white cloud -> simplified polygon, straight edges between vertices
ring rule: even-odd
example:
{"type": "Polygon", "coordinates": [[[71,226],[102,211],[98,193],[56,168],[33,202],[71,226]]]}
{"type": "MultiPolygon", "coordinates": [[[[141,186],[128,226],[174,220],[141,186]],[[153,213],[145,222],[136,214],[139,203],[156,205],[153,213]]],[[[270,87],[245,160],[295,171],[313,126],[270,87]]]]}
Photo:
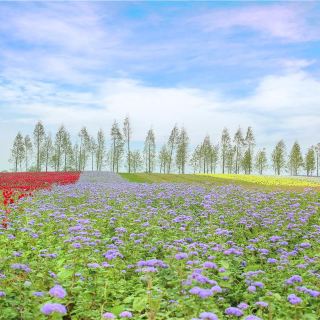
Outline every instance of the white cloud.
{"type": "Polygon", "coordinates": [[[243,101],[239,101],[239,107],[248,107],[253,111],[262,112],[276,116],[289,118],[298,115],[305,115],[319,117],[320,115],[320,81],[307,73],[299,70],[298,72],[275,76],[275,75],[266,76],[258,85],[254,93],[251,97],[243,99],[243,101]]]}
{"type": "Polygon", "coordinates": [[[63,122],[75,136],[82,126],[86,125],[93,135],[101,126],[108,135],[112,122],[116,119],[120,121],[128,114],[131,118],[134,129],[134,140],[142,142],[146,132],[151,126],[155,129],[158,144],[164,142],[174,124],[184,125],[187,129],[193,144],[199,143],[205,134],[209,134],[217,141],[224,126],[228,127],[234,132],[239,125],[244,128],[250,125],[254,128],[258,146],[266,146],[269,150],[279,139],[284,138],[290,145],[296,138],[305,147],[319,142],[320,108],[320,81],[305,72],[300,71],[281,75],[272,75],[262,78],[253,93],[244,98],[230,100],[218,92],[185,87],[167,88],[148,86],[141,82],[131,79],[111,79],[97,86],[92,90],[81,92],[59,89],[54,84],[35,82],[15,82],[1,85],[0,95],[6,102],[1,108],[6,108],[5,115],[14,114],[16,118],[2,118],[2,125],[11,129],[6,131],[6,144],[3,148],[2,167],[7,167],[6,160],[9,156],[9,148],[15,134],[18,130],[30,134],[35,122],[41,119],[52,132],[63,122]]]}
{"type": "Polygon", "coordinates": [[[306,14],[311,8],[310,4],[305,7],[298,6],[294,4],[277,4],[275,5],[249,6],[243,6],[238,8],[209,10],[210,11],[201,15],[196,19],[192,19],[195,21],[206,31],[215,31],[219,29],[223,29],[227,30],[231,29],[235,30],[240,27],[243,27],[260,32],[264,35],[295,42],[295,41],[302,42],[320,38],[320,34],[317,26],[312,26],[309,22],[306,14]]]}

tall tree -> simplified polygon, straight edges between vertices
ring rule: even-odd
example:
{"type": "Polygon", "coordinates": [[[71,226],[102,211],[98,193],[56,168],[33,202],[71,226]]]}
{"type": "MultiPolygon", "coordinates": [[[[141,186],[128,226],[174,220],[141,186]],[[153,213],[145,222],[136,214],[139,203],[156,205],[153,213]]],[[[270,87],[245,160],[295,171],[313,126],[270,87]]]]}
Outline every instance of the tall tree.
{"type": "Polygon", "coordinates": [[[209,164],[210,168],[210,173],[216,173],[216,169],[218,160],[219,149],[218,145],[211,145],[210,156],[210,160],[209,164]]]}
{"type": "Polygon", "coordinates": [[[257,152],[255,160],[255,167],[259,174],[262,175],[264,170],[267,169],[268,165],[267,162],[267,156],[266,151],[267,150],[263,149],[257,152]]]}
{"type": "Polygon", "coordinates": [[[85,170],[88,158],[88,154],[90,149],[90,137],[86,127],[82,127],[82,128],[79,133],[80,140],[79,151],[79,171],[81,171],[85,170]]]}
{"type": "Polygon", "coordinates": [[[97,138],[96,157],[96,169],[97,171],[101,171],[102,170],[103,162],[105,155],[106,150],[105,149],[105,139],[104,132],[100,129],[97,134],[97,138]]]}
{"type": "Polygon", "coordinates": [[[272,153],[272,162],[275,173],[275,174],[280,175],[283,168],[285,167],[286,163],[285,159],[286,153],[286,148],[285,144],[283,140],[280,140],[275,147],[272,153]]]}
{"type": "Polygon", "coordinates": [[[140,151],[139,150],[135,150],[133,151],[129,151],[131,152],[132,170],[135,173],[140,170],[141,170],[142,166],[143,166],[143,162],[140,151]]]}
{"type": "Polygon", "coordinates": [[[110,153],[110,158],[112,166],[112,171],[114,172],[118,172],[119,170],[120,164],[123,154],[123,146],[124,144],[122,135],[118,125],[117,121],[114,121],[114,122],[111,129],[111,137],[112,143],[110,153]]]}
{"type": "Polygon", "coordinates": [[[300,168],[303,167],[303,159],[300,146],[298,142],[296,140],[293,145],[290,152],[289,157],[288,166],[290,170],[290,174],[295,176],[297,175],[300,168]]]}
{"type": "Polygon", "coordinates": [[[126,116],[123,126],[123,134],[125,141],[126,145],[127,165],[129,174],[131,171],[131,157],[130,146],[132,131],[131,123],[129,118],[130,117],[126,116]]]}
{"type": "Polygon", "coordinates": [[[22,164],[22,162],[25,156],[25,150],[24,139],[21,133],[19,131],[14,140],[13,146],[11,150],[11,160],[14,164],[14,171],[17,172],[19,167],[21,172],[22,164]]]}
{"type": "Polygon", "coordinates": [[[167,148],[169,156],[168,161],[168,169],[167,173],[170,173],[171,171],[174,157],[174,153],[176,149],[177,145],[177,142],[179,134],[179,130],[176,124],[175,125],[171,132],[168,140],[168,144],[167,148]]]}
{"type": "Polygon", "coordinates": [[[234,145],[234,147],[230,145],[226,153],[226,163],[225,163],[228,174],[231,174],[234,170],[235,169],[234,162],[236,152],[236,148],[234,145]]]}
{"type": "Polygon", "coordinates": [[[192,154],[189,162],[193,169],[193,173],[197,173],[196,172],[200,173],[201,171],[202,164],[201,157],[201,145],[197,145],[192,154]]]}
{"type": "Polygon", "coordinates": [[[60,169],[62,161],[63,152],[65,135],[66,133],[65,129],[63,125],[61,125],[57,132],[56,132],[54,144],[55,146],[55,160],[56,164],[55,166],[57,171],[60,171],[60,169]]]}
{"type": "Polygon", "coordinates": [[[64,158],[64,171],[66,171],[70,170],[72,165],[73,159],[73,150],[70,133],[65,129],[64,132],[63,137],[63,141],[62,150],[64,158]]]}
{"type": "Polygon", "coordinates": [[[209,173],[209,167],[211,154],[212,146],[211,141],[209,135],[206,135],[201,145],[200,150],[200,155],[202,163],[202,167],[203,173],[209,173]]]}
{"type": "Polygon", "coordinates": [[[189,138],[187,134],[186,129],[183,127],[180,131],[178,136],[177,143],[176,162],[179,172],[180,173],[184,174],[188,156],[188,152],[189,138]]]}
{"type": "Polygon", "coordinates": [[[246,149],[243,156],[241,160],[241,164],[245,174],[249,174],[250,170],[251,160],[252,162],[251,155],[251,154],[249,150],[250,149],[246,149]]]}
{"type": "Polygon", "coordinates": [[[247,155],[248,173],[249,174],[251,174],[252,170],[253,154],[253,148],[255,144],[255,140],[252,128],[249,126],[247,130],[245,140],[245,144],[247,147],[248,152],[247,155]]]}
{"type": "Polygon", "coordinates": [[[221,151],[222,167],[222,171],[223,175],[225,173],[226,161],[227,153],[230,147],[230,136],[229,132],[227,128],[224,128],[222,132],[221,141],[221,151]]]}
{"type": "Polygon", "coordinates": [[[42,146],[45,136],[45,130],[43,125],[41,121],[38,121],[36,125],[35,126],[33,133],[35,149],[36,149],[36,169],[37,171],[41,171],[41,150],[42,146]]]}
{"type": "Polygon", "coordinates": [[[167,167],[169,159],[169,153],[167,149],[167,145],[165,143],[161,148],[159,154],[159,169],[160,173],[166,173],[167,171],[167,167]]]}
{"type": "Polygon", "coordinates": [[[305,168],[308,176],[313,174],[313,172],[315,169],[316,162],[315,157],[316,159],[315,151],[313,147],[310,147],[307,152],[307,153],[305,157],[305,168]]]}
{"type": "Polygon", "coordinates": [[[155,139],[155,135],[153,130],[152,128],[148,131],[144,144],[144,152],[146,168],[146,172],[151,173],[153,172],[155,163],[156,150],[155,139]]]}
{"type": "Polygon", "coordinates": [[[25,155],[25,170],[28,171],[29,165],[29,156],[31,156],[33,147],[31,139],[29,135],[26,135],[24,139],[24,143],[25,155]]]}
{"type": "Polygon", "coordinates": [[[235,173],[238,174],[239,174],[240,170],[240,168],[242,149],[245,143],[241,128],[239,127],[234,136],[235,150],[235,173]]]}
{"type": "Polygon", "coordinates": [[[54,159],[52,159],[53,153],[52,155],[53,145],[51,135],[49,132],[45,137],[44,141],[43,152],[44,163],[45,167],[45,171],[47,172],[49,167],[50,162],[54,161],[54,159]]]}

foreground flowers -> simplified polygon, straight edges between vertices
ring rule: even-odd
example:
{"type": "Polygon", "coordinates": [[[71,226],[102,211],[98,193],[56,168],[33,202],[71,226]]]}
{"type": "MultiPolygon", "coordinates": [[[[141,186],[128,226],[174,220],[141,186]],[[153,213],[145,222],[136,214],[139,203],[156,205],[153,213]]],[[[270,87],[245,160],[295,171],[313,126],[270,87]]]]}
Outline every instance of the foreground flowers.
{"type": "Polygon", "coordinates": [[[232,186],[217,187],[209,189],[201,186],[169,184],[152,185],[123,183],[119,184],[82,184],[59,186],[37,192],[34,197],[21,199],[18,206],[12,206],[11,219],[8,229],[0,228],[0,309],[4,319],[45,319],[51,316],[57,318],[65,316],[77,319],[174,319],[199,319],[203,320],[230,319],[252,320],[267,319],[317,319],[317,313],[320,307],[319,274],[320,199],[318,192],[308,191],[299,193],[285,192],[260,192],[232,186]]]}

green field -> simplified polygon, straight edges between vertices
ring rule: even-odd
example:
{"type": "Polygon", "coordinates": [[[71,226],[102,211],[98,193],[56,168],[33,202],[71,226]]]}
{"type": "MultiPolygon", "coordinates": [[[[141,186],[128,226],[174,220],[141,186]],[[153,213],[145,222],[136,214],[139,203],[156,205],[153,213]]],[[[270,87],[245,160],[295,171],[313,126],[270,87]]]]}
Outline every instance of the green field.
{"type": "MultiPolygon", "coordinates": [[[[312,188],[320,191],[320,187],[317,185],[311,186],[307,181],[305,186],[302,184],[300,179],[290,178],[290,181],[296,181],[298,185],[274,184],[268,184],[263,182],[268,180],[268,177],[263,177],[262,182],[258,183],[254,175],[251,181],[247,178],[251,176],[240,175],[236,176],[232,175],[226,175],[223,177],[222,175],[216,176],[212,175],[184,174],[171,174],[149,173],[119,173],[123,178],[130,182],[143,183],[190,183],[207,185],[212,186],[212,185],[216,186],[229,185],[237,185],[249,188],[256,188],[266,190],[296,190],[301,191],[307,188],[313,187],[312,188]],[[244,176],[247,179],[243,179],[244,176]]],[[[289,179],[283,178],[276,178],[270,177],[269,180],[276,179],[285,181],[289,181],[289,179]]]]}

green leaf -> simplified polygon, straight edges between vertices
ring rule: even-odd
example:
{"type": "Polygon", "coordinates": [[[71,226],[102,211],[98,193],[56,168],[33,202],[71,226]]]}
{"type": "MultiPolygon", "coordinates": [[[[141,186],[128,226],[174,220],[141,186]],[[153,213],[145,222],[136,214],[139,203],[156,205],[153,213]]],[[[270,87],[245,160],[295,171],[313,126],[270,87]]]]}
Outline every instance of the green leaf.
{"type": "Polygon", "coordinates": [[[118,315],[123,311],[127,308],[126,307],[122,305],[118,305],[116,306],[115,306],[111,308],[111,312],[116,314],[117,315],[118,315]]]}
{"type": "Polygon", "coordinates": [[[317,315],[313,314],[304,314],[301,319],[304,320],[317,320],[319,319],[317,315]]]}
{"type": "Polygon", "coordinates": [[[60,280],[64,280],[72,278],[73,272],[73,270],[69,269],[61,269],[63,270],[59,271],[57,275],[60,280]]]}
{"type": "Polygon", "coordinates": [[[222,266],[223,267],[226,269],[230,268],[228,267],[230,266],[228,261],[223,260],[221,261],[220,262],[220,263],[222,266]]]}
{"type": "Polygon", "coordinates": [[[133,296],[130,296],[126,297],[123,301],[123,303],[127,304],[133,302],[131,301],[135,298],[133,296]]]}
{"type": "Polygon", "coordinates": [[[139,296],[141,297],[136,297],[133,302],[133,310],[136,311],[140,312],[146,308],[147,301],[147,297],[145,296],[139,296]]]}

